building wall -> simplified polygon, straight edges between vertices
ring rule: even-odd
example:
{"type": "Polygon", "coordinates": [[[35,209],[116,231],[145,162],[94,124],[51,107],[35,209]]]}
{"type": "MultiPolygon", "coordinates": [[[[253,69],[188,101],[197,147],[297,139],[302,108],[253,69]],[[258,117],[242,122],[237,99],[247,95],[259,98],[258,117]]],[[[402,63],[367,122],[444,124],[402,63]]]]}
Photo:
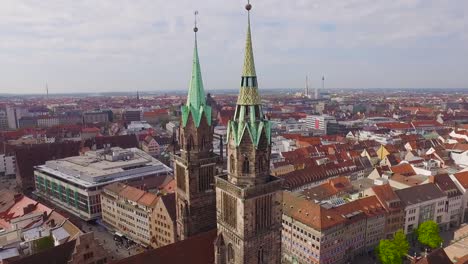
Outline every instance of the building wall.
{"type": "Polygon", "coordinates": [[[151,215],[150,226],[151,227],[150,234],[152,237],[152,241],[151,246],[154,248],[162,247],[163,246],[177,242],[177,236],[176,223],[175,219],[171,219],[171,217],[169,213],[165,203],[160,200],[156,205],[151,215]]]}
{"type": "Polygon", "coordinates": [[[8,120],[6,111],[2,110],[0,110],[0,131],[3,130],[7,130],[9,129],[8,124],[8,120]]]}
{"type": "Polygon", "coordinates": [[[90,220],[99,218],[101,215],[101,202],[100,195],[102,187],[92,191],[74,184],[71,184],[36,170],[34,173],[36,185],[36,194],[73,214],[74,214],[85,220],[90,220]]]}
{"type": "Polygon", "coordinates": [[[421,223],[427,220],[432,220],[441,225],[444,225],[444,219],[446,219],[445,204],[448,198],[444,197],[442,198],[433,200],[425,201],[420,203],[405,207],[405,221],[404,230],[405,234],[412,233],[419,225],[421,223]],[[433,216],[431,217],[424,217],[426,215],[433,216]],[[431,211],[427,209],[432,208],[431,211]]]}
{"type": "Polygon", "coordinates": [[[98,123],[105,123],[109,122],[109,114],[106,112],[88,112],[83,114],[83,121],[85,124],[98,123]]]}
{"type": "Polygon", "coordinates": [[[94,237],[94,233],[90,232],[82,235],[78,238],[75,245],[75,249],[68,263],[69,264],[102,264],[109,263],[111,259],[109,253],[104,248],[94,237]]]}
{"type": "Polygon", "coordinates": [[[49,127],[58,126],[59,124],[59,119],[54,117],[49,117],[51,118],[41,118],[37,119],[37,125],[40,127],[49,127]]]}
{"type": "Polygon", "coordinates": [[[283,214],[282,219],[282,248],[283,260],[288,262],[304,264],[313,263],[338,263],[343,262],[344,256],[344,248],[340,249],[337,244],[333,243],[326,247],[324,245],[329,243],[330,238],[333,238],[338,241],[343,241],[343,225],[339,225],[326,230],[317,230],[302,223],[288,216],[283,214]]]}
{"type": "Polygon", "coordinates": [[[14,156],[7,156],[3,154],[1,154],[0,157],[0,175],[10,176],[16,174],[16,157],[14,156]]]}
{"type": "Polygon", "coordinates": [[[118,195],[107,189],[104,189],[101,196],[102,214],[102,218],[105,223],[110,226],[116,231],[120,232],[128,238],[140,244],[149,246],[151,245],[150,224],[150,216],[154,208],[145,206],[126,199],[118,195]]]}

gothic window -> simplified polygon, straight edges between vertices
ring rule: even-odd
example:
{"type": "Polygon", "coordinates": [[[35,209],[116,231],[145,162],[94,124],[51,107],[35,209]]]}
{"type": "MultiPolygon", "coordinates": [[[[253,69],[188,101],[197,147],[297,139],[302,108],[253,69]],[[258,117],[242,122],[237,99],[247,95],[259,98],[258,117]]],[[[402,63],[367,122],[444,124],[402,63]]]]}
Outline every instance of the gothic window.
{"type": "Polygon", "coordinates": [[[233,247],[231,243],[229,243],[227,249],[227,257],[228,263],[234,263],[235,259],[235,255],[233,247]]]}
{"type": "Polygon", "coordinates": [[[235,160],[233,155],[231,153],[230,158],[230,172],[233,173],[235,172],[235,160]]]}
{"type": "Polygon", "coordinates": [[[206,148],[205,147],[206,141],[205,136],[202,136],[200,149],[202,150],[206,148]]]}
{"type": "Polygon", "coordinates": [[[248,157],[245,157],[243,163],[243,168],[242,172],[245,173],[249,173],[250,171],[250,166],[248,157]]]}
{"type": "Polygon", "coordinates": [[[262,264],[266,263],[264,261],[264,251],[262,247],[260,247],[257,253],[257,262],[258,264],[262,264]]]}
{"type": "Polygon", "coordinates": [[[190,135],[187,142],[187,150],[190,151],[192,150],[193,144],[193,137],[194,136],[190,135]]]}
{"type": "Polygon", "coordinates": [[[264,164],[263,159],[262,157],[257,157],[256,163],[258,172],[260,173],[263,172],[264,168],[264,164]]]}
{"type": "Polygon", "coordinates": [[[185,180],[186,180],[185,174],[185,170],[182,166],[178,165],[176,165],[176,179],[177,187],[181,190],[185,192],[186,190],[186,184],[185,180]]]}

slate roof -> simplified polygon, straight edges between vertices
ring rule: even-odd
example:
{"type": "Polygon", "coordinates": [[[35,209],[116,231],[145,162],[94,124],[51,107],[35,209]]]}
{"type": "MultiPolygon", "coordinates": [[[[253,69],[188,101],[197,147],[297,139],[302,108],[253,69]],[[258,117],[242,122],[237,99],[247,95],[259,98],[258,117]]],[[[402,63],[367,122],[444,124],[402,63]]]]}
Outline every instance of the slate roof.
{"type": "Polygon", "coordinates": [[[217,230],[212,230],[169,245],[155,249],[148,250],[144,252],[118,261],[112,262],[114,264],[153,264],[157,263],[184,264],[214,264],[214,241],[217,235],[217,230]]]}

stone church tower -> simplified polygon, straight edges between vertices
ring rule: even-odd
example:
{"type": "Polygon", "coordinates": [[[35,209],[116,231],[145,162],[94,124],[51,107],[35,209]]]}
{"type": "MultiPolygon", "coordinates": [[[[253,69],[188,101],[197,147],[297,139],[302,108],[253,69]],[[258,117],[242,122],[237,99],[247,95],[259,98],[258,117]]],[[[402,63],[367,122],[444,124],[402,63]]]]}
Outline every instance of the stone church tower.
{"type": "Polygon", "coordinates": [[[281,180],[270,175],[269,170],[271,147],[271,125],[262,112],[261,100],[259,95],[252,46],[250,24],[250,11],[252,7],[249,3],[246,7],[248,14],[248,23],[244,65],[241,81],[241,86],[234,118],[229,121],[227,133],[228,147],[228,175],[216,177],[217,227],[218,235],[215,241],[215,264],[270,264],[281,263],[281,225],[282,207],[281,180]]]}
{"type": "Polygon", "coordinates": [[[195,23],[194,31],[195,33],[195,40],[192,75],[186,104],[182,106],[181,112],[182,112],[179,131],[179,137],[180,153],[173,154],[174,166],[174,171],[176,182],[176,196],[177,230],[179,240],[183,240],[194,235],[216,228],[216,204],[214,184],[214,178],[217,173],[217,163],[220,161],[219,156],[213,153],[213,131],[211,114],[212,108],[207,105],[205,96],[199,60],[197,45],[197,35],[198,29],[195,23]]]}

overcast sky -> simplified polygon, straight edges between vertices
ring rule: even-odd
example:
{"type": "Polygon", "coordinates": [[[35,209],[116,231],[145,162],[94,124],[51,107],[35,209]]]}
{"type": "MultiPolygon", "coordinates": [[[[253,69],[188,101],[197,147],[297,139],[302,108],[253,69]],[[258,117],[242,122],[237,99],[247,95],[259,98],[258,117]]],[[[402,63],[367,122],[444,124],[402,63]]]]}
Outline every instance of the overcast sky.
{"type": "MultiPolygon", "coordinates": [[[[186,89],[190,80],[193,46],[193,10],[199,10],[199,51],[206,91],[238,87],[242,65],[246,26],[245,0],[41,0],[2,0],[0,4],[0,92],[21,93],[43,92],[47,81],[51,93],[66,92],[123,91],[146,91],[186,89]]],[[[305,75],[308,74],[311,88],[320,84],[321,75],[326,75],[328,88],[368,88],[391,87],[400,88],[429,87],[468,88],[468,0],[252,0],[252,31],[257,72],[260,88],[298,88],[304,86],[305,75]]]]}

